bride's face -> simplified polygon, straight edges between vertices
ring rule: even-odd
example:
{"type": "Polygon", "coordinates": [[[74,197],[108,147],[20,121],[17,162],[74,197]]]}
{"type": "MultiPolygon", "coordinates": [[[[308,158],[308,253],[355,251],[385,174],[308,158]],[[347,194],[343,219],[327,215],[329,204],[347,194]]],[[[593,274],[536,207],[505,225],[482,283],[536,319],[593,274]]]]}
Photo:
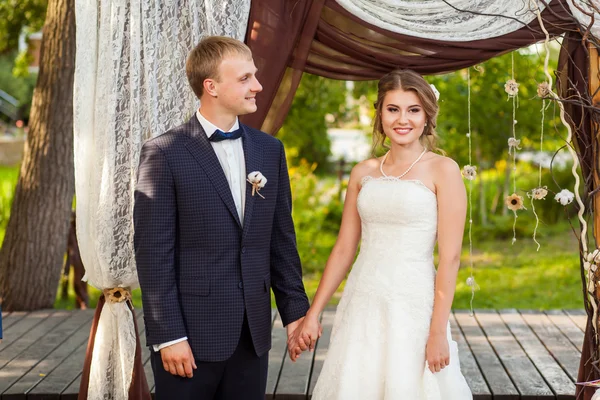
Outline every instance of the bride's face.
{"type": "Polygon", "coordinates": [[[424,130],[427,118],[421,102],[415,91],[405,91],[401,89],[397,89],[389,92],[385,95],[382,108],[381,117],[382,127],[385,134],[392,142],[401,145],[407,145],[419,140],[424,130]]]}

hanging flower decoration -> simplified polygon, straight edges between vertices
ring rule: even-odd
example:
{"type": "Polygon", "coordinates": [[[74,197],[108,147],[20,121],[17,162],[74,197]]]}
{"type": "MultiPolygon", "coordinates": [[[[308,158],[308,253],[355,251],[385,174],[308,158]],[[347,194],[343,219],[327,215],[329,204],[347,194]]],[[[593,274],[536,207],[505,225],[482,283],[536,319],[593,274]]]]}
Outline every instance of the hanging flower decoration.
{"type": "Polygon", "coordinates": [[[563,189],[562,191],[555,195],[555,200],[564,206],[568,205],[572,202],[574,198],[574,194],[570,191],[567,189],[563,189]]]}
{"type": "Polygon", "coordinates": [[[537,96],[543,99],[551,97],[551,90],[550,86],[548,82],[543,82],[539,84],[538,85],[537,92],[537,96]]]}
{"type": "Polygon", "coordinates": [[[509,97],[509,98],[516,97],[518,93],[519,89],[519,83],[518,83],[513,79],[509,79],[505,84],[504,88],[509,97]]]}
{"type": "Polygon", "coordinates": [[[515,192],[511,195],[506,197],[505,202],[506,206],[511,210],[516,212],[518,210],[522,209],[526,209],[524,205],[523,197],[518,195],[515,192]]]}
{"type": "Polygon", "coordinates": [[[509,153],[509,154],[513,154],[516,150],[521,150],[520,145],[521,140],[512,137],[508,139],[509,153]]]}
{"type": "Polygon", "coordinates": [[[462,173],[463,177],[468,180],[471,181],[475,179],[477,174],[476,170],[476,166],[466,165],[463,168],[462,173]]]}
{"type": "Polygon", "coordinates": [[[536,200],[541,200],[545,199],[545,198],[548,193],[547,186],[543,186],[545,187],[540,187],[532,189],[529,193],[528,191],[528,197],[529,197],[536,200]]]}

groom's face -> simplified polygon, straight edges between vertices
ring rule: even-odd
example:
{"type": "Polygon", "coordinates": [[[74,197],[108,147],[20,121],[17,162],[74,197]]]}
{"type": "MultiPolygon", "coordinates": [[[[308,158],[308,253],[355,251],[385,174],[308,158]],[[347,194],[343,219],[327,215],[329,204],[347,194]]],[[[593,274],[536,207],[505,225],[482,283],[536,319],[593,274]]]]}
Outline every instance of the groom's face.
{"type": "Polygon", "coordinates": [[[242,115],[252,113],[257,110],[255,95],[263,89],[256,77],[257,69],[252,59],[242,55],[234,54],[224,57],[219,68],[219,78],[216,84],[217,100],[220,106],[225,109],[236,115],[242,115]]]}

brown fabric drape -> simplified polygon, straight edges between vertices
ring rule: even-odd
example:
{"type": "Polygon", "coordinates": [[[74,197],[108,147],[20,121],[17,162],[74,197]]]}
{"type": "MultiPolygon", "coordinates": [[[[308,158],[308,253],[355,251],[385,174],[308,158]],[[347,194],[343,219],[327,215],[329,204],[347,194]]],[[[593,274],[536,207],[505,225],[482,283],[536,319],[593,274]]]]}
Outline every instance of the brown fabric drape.
{"type": "MultiPolygon", "coordinates": [[[[141,345],[139,337],[139,333],[134,310],[129,300],[127,304],[131,311],[135,329],[136,341],[136,349],[134,363],[134,368],[132,374],[132,380],[128,394],[128,399],[147,400],[151,400],[151,396],[142,362],[141,345]]],[[[78,397],[78,400],[87,400],[88,396],[89,378],[96,334],[101,313],[105,303],[105,296],[100,296],[97,305],[92,323],[84,364],[78,397]]]]}
{"type": "MultiPolygon", "coordinates": [[[[467,42],[449,42],[413,37],[390,32],[365,22],[352,15],[332,0],[306,0],[290,1],[270,0],[253,0],[249,20],[246,42],[252,50],[259,70],[258,78],[263,85],[263,91],[258,98],[258,112],[242,117],[244,123],[273,134],[280,128],[287,114],[303,72],[310,73],[334,79],[355,80],[375,80],[394,68],[410,68],[422,74],[435,74],[453,71],[477,64],[500,54],[529,45],[545,38],[537,20],[514,32],[494,38],[467,42]]],[[[576,28],[565,0],[553,0],[542,13],[545,25],[551,35],[558,35],[576,28]]]]}

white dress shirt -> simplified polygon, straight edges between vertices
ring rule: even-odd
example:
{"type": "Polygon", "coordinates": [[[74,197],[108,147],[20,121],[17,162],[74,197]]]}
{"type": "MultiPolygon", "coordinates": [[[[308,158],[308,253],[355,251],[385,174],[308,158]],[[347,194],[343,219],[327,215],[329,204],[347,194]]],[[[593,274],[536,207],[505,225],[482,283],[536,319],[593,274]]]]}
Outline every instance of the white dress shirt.
{"type": "MultiPolygon", "coordinates": [[[[243,150],[242,137],[234,140],[224,140],[217,142],[210,142],[216,154],[230,188],[240,222],[243,224],[246,182],[246,174],[245,159],[243,150]]],[[[205,132],[209,139],[218,128],[204,117],[199,109],[196,113],[197,118],[205,132]]],[[[185,337],[178,339],[157,345],[153,345],[154,351],[158,352],[161,349],[188,339],[185,337]]],[[[239,122],[236,117],[235,123],[227,132],[233,131],[239,129],[239,122]]]]}

